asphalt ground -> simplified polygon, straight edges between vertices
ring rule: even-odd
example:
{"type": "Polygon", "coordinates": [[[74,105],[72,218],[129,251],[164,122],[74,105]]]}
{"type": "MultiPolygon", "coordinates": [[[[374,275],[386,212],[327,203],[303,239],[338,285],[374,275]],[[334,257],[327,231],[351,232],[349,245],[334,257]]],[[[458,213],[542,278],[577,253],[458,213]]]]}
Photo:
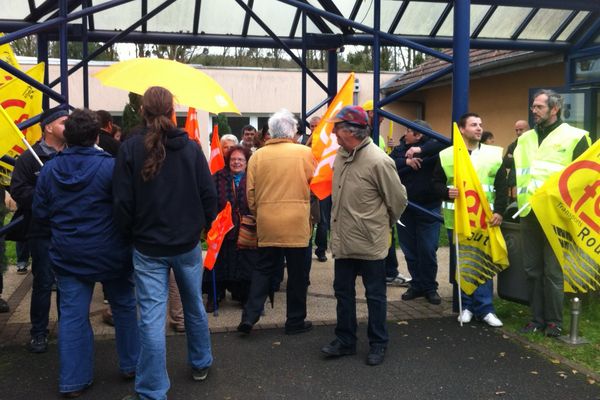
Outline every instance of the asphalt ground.
{"type": "MultiPolygon", "coordinates": [[[[575,372],[565,365],[546,358],[514,342],[498,331],[479,323],[472,323],[461,328],[454,317],[448,318],[419,319],[389,323],[390,343],[384,364],[373,368],[364,364],[368,348],[365,323],[360,323],[357,355],[325,360],[319,349],[333,339],[333,326],[318,326],[309,333],[286,337],[281,329],[265,329],[254,331],[245,338],[234,332],[212,334],[214,361],[206,382],[192,381],[187,363],[185,336],[168,336],[168,365],[171,381],[170,399],[438,399],[520,399],[600,400],[600,386],[590,383],[583,374],[575,372]]],[[[13,345],[0,349],[0,399],[57,399],[58,361],[56,343],[52,343],[48,353],[37,355],[29,354],[23,346],[13,345]]],[[[122,380],[117,372],[115,344],[113,339],[96,339],[95,383],[80,399],[119,399],[133,391],[133,383],[122,380]]]]}

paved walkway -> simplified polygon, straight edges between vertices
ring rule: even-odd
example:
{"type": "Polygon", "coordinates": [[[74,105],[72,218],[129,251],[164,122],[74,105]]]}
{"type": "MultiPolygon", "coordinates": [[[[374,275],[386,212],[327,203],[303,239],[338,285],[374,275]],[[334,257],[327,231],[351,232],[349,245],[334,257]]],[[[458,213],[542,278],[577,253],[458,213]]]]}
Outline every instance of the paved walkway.
{"type": "MultiPolygon", "coordinates": [[[[333,324],[335,320],[335,301],[332,290],[332,262],[320,263],[314,260],[308,299],[308,318],[317,325],[310,333],[292,336],[284,336],[285,293],[276,293],[275,309],[267,307],[266,314],[249,337],[241,337],[234,331],[240,319],[241,309],[229,300],[223,304],[218,316],[209,316],[215,360],[207,381],[200,383],[191,380],[186,354],[185,337],[168,330],[168,364],[172,387],[169,393],[169,399],[411,399],[532,399],[581,399],[600,400],[600,388],[588,382],[584,375],[563,364],[556,364],[510,339],[500,331],[476,322],[461,328],[450,311],[450,291],[445,267],[440,270],[440,292],[444,300],[440,306],[429,305],[423,298],[406,303],[399,299],[405,288],[390,287],[388,312],[390,343],[385,363],[378,367],[367,367],[364,362],[368,349],[365,320],[367,312],[362,289],[358,286],[359,343],[357,355],[335,360],[324,359],[319,349],[333,338],[333,324]]],[[[55,309],[52,313],[50,350],[44,354],[30,354],[23,348],[29,336],[28,316],[31,276],[16,275],[13,267],[6,275],[7,289],[4,294],[12,308],[10,314],[0,314],[0,399],[36,398],[40,400],[57,398],[58,364],[55,309]]],[[[118,399],[133,391],[133,383],[122,380],[117,373],[113,328],[102,323],[100,314],[103,308],[101,290],[97,290],[92,304],[91,317],[96,337],[95,384],[81,399],[118,399]]],[[[440,249],[439,265],[447,265],[447,249],[440,249]]],[[[401,263],[400,271],[405,273],[407,268],[401,263]]]]}

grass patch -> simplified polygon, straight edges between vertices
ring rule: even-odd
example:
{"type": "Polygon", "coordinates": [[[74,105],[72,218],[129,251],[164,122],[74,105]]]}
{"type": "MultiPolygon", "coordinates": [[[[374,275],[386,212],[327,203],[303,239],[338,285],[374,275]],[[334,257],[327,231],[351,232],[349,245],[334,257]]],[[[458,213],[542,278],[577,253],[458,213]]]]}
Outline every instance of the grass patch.
{"type": "MultiPolygon", "coordinates": [[[[591,344],[576,346],[568,345],[559,340],[546,337],[538,333],[523,335],[526,339],[568,359],[586,366],[595,372],[600,373],[600,297],[595,293],[577,296],[582,300],[579,328],[579,335],[589,340],[591,344]]],[[[504,324],[505,329],[516,334],[530,319],[530,307],[497,298],[495,304],[497,314],[504,324]]],[[[563,311],[563,333],[568,336],[571,319],[570,312],[570,300],[574,295],[567,295],[563,311]]]]}

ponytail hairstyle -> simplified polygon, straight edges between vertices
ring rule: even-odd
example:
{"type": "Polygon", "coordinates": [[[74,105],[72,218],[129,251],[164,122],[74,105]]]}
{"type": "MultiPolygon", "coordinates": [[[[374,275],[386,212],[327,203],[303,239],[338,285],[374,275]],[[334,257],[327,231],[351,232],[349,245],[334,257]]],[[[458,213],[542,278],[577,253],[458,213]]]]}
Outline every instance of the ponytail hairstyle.
{"type": "Polygon", "coordinates": [[[147,154],[141,172],[143,181],[148,181],[154,178],[160,170],[166,156],[166,148],[165,150],[166,137],[165,132],[176,127],[171,119],[174,110],[173,101],[173,95],[166,89],[162,87],[154,86],[147,89],[142,98],[142,114],[147,126],[148,130],[145,136],[144,143],[147,154]]]}

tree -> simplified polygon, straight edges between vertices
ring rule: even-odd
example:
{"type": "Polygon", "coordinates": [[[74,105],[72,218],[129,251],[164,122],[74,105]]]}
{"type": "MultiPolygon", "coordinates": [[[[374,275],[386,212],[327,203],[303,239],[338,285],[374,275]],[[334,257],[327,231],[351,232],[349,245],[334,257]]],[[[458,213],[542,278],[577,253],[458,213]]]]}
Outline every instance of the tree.
{"type": "MultiPolygon", "coordinates": [[[[76,59],[83,59],[83,43],[79,42],[69,42],[67,45],[67,58],[76,59]]],[[[119,59],[118,54],[114,46],[110,46],[95,58],[93,59],[100,61],[118,61],[119,59]]],[[[60,43],[52,40],[49,44],[49,57],[60,58],[60,43]]],[[[90,54],[98,49],[102,46],[102,43],[89,42],[88,45],[88,54],[90,54]]]]}
{"type": "Polygon", "coordinates": [[[15,55],[20,56],[37,57],[37,35],[30,35],[13,41],[10,44],[12,48],[15,55]]]}
{"type": "Polygon", "coordinates": [[[216,117],[217,121],[219,135],[221,136],[225,134],[230,134],[231,132],[231,127],[229,126],[227,116],[221,113],[216,115],[218,116],[216,117]]]}

